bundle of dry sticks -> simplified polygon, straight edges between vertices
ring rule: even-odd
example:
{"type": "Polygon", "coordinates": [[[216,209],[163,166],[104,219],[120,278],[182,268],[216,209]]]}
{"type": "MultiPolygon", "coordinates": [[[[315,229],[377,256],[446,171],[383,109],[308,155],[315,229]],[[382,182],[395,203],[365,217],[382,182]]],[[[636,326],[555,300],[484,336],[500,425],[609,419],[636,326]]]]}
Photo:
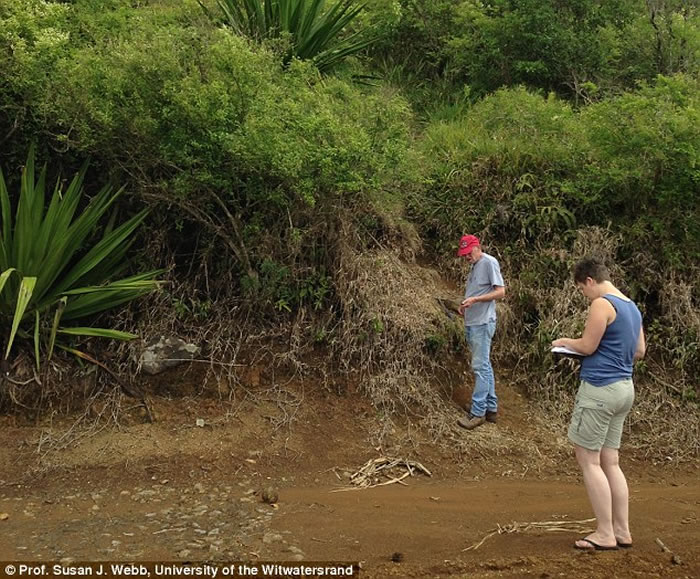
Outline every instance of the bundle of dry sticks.
{"type": "Polygon", "coordinates": [[[402,481],[409,476],[420,473],[432,476],[431,472],[419,462],[406,459],[399,459],[384,457],[371,459],[356,472],[350,476],[350,480],[353,486],[337,489],[337,491],[354,490],[364,489],[396,483],[406,484],[402,481]]]}

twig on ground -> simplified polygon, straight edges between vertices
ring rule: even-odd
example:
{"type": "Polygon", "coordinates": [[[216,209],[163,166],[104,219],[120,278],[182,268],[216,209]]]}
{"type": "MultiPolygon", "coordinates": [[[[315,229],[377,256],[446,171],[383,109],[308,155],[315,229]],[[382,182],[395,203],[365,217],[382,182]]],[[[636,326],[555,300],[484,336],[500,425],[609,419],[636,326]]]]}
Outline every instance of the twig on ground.
{"type": "Polygon", "coordinates": [[[208,359],[175,358],[164,358],[159,361],[166,362],[179,362],[202,363],[212,365],[222,366],[227,367],[249,367],[249,364],[229,362],[224,362],[208,359]]]}
{"type": "Polygon", "coordinates": [[[509,534],[533,530],[537,530],[547,532],[555,532],[588,533],[594,530],[587,525],[596,520],[592,517],[591,519],[567,521],[553,521],[531,522],[514,522],[508,525],[502,526],[499,523],[496,528],[490,531],[478,542],[462,550],[463,551],[476,550],[488,539],[497,534],[509,534]]]}
{"type": "Polygon", "coordinates": [[[662,550],[662,551],[671,555],[671,562],[675,565],[682,565],[682,559],[672,551],[658,538],[656,538],[655,541],[659,546],[662,550]]]}

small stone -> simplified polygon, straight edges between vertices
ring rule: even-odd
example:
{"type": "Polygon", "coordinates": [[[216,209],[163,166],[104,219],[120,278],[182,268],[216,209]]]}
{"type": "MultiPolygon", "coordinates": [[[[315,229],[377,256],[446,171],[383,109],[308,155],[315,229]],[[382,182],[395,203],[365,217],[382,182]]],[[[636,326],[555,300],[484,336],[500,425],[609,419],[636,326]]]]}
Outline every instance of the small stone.
{"type": "Polygon", "coordinates": [[[270,486],[263,490],[261,497],[263,501],[268,504],[276,504],[279,500],[279,496],[277,491],[274,487],[270,486]]]}

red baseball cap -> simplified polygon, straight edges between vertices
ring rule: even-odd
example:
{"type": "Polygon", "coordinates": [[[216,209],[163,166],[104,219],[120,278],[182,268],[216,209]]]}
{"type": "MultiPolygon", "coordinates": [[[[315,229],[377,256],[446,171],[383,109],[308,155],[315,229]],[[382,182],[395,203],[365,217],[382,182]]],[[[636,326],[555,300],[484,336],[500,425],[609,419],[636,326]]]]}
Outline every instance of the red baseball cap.
{"type": "Polygon", "coordinates": [[[465,235],[461,237],[457,254],[457,256],[464,256],[470,253],[473,248],[480,245],[480,241],[476,236],[472,235],[465,235]]]}

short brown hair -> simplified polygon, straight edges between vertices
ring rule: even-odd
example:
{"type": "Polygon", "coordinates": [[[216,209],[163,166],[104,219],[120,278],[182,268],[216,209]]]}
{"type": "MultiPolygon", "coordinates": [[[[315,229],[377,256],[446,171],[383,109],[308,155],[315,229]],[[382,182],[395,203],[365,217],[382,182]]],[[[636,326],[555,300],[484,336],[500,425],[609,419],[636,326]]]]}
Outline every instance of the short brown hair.
{"type": "Polygon", "coordinates": [[[610,280],[609,270],[600,258],[594,257],[586,257],[577,263],[574,269],[574,281],[577,283],[585,283],[585,280],[590,277],[598,283],[610,280]]]}

